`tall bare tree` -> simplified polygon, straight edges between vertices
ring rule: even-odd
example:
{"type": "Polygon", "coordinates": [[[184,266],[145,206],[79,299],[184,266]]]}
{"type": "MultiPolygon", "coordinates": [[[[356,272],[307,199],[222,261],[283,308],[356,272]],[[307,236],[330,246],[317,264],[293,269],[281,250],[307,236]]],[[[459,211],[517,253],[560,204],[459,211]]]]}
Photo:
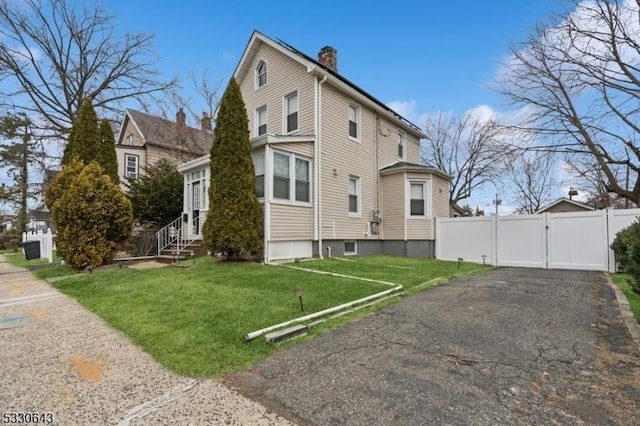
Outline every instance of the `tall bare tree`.
{"type": "Polygon", "coordinates": [[[427,118],[423,124],[423,130],[427,137],[423,144],[421,156],[424,163],[437,167],[453,176],[450,186],[450,201],[456,203],[471,196],[473,192],[488,182],[497,182],[504,163],[499,159],[503,152],[500,148],[500,141],[501,129],[492,121],[487,121],[472,111],[460,116],[449,115],[442,112],[435,116],[427,118]]]}
{"type": "Polygon", "coordinates": [[[41,123],[46,135],[64,138],[68,133],[79,109],[85,99],[93,98],[95,108],[118,111],[123,101],[134,99],[139,102],[149,102],[175,85],[176,81],[163,81],[154,66],[156,58],[152,51],[153,36],[149,34],[120,34],[115,27],[114,18],[98,6],[85,3],[81,6],[69,0],[0,0],[0,106],[27,113],[34,118],[34,123],[41,123]]]}
{"type": "Polygon", "coordinates": [[[530,214],[535,212],[542,206],[550,201],[556,186],[554,175],[557,169],[555,158],[551,153],[536,151],[538,152],[519,152],[511,156],[507,169],[506,179],[514,193],[513,196],[517,213],[526,214],[530,214]]]}
{"type": "Polygon", "coordinates": [[[499,90],[527,113],[528,118],[521,126],[535,132],[548,143],[538,149],[570,154],[570,159],[580,174],[587,174],[596,169],[603,175],[602,182],[606,191],[614,193],[635,203],[640,202],[640,150],[637,139],[640,134],[640,35],[637,28],[640,23],[640,2],[636,0],[604,0],[580,1],[574,0],[573,9],[553,20],[550,25],[538,27],[532,37],[525,44],[512,46],[512,55],[498,79],[499,90]]]}

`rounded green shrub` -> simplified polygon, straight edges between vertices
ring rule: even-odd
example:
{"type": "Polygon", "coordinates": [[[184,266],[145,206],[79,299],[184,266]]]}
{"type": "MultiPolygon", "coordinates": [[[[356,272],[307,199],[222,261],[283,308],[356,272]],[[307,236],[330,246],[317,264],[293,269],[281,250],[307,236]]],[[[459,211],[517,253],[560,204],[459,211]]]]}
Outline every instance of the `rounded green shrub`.
{"type": "Polygon", "coordinates": [[[59,255],[69,264],[76,269],[99,266],[109,261],[118,242],[124,239],[130,234],[132,227],[132,210],[130,202],[115,183],[104,172],[101,166],[93,161],[87,164],[77,160],[71,160],[51,184],[47,192],[48,205],[57,228],[57,247],[59,255]]]}
{"type": "Polygon", "coordinates": [[[631,225],[618,233],[611,247],[615,254],[618,265],[621,270],[630,274],[631,276],[630,286],[636,293],[640,294],[640,222],[636,221],[631,225]]]}

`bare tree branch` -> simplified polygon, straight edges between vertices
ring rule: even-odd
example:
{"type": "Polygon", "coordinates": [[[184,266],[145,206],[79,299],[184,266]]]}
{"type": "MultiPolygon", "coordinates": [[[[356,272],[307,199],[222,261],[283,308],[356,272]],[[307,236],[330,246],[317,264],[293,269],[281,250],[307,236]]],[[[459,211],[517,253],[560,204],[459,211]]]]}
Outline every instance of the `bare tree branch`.
{"type": "Polygon", "coordinates": [[[529,118],[517,126],[536,133],[539,139],[545,139],[549,142],[545,146],[537,145],[537,150],[569,154],[568,158],[578,175],[586,176],[597,169],[606,190],[637,203],[640,199],[640,150],[636,140],[640,131],[640,37],[640,1],[597,0],[585,2],[575,0],[575,10],[556,19],[551,25],[537,28],[535,33],[524,45],[512,46],[512,56],[498,80],[499,91],[509,97],[515,106],[528,108],[529,118]]]}
{"type": "Polygon", "coordinates": [[[103,110],[121,114],[124,101],[132,99],[140,103],[156,100],[159,96],[176,87],[176,80],[163,81],[154,66],[156,58],[152,51],[153,36],[149,34],[117,34],[113,23],[114,19],[98,6],[77,6],[66,0],[26,0],[19,2],[8,0],[0,0],[0,105],[14,110],[37,115],[33,123],[42,123],[43,136],[49,136],[65,138],[83,101],[89,97],[93,98],[94,105],[103,110]]]}
{"type": "Polygon", "coordinates": [[[488,182],[498,180],[503,164],[500,158],[504,152],[500,143],[501,128],[491,121],[485,121],[473,113],[468,113],[460,117],[448,116],[440,112],[437,116],[427,119],[422,127],[427,137],[423,145],[422,156],[422,161],[443,170],[453,176],[450,185],[450,201],[456,203],[471,196],[473,192],[488,182]]]}

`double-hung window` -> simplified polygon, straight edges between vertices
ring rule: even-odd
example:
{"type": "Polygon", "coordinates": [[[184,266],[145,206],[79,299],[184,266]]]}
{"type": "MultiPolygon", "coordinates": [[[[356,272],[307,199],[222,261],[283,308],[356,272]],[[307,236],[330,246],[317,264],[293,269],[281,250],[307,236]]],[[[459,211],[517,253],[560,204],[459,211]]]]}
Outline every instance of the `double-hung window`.
{"type": "Polygon", "coordinates": [[[265,190],[264,185],[265,182],[264,177],[264,151],[260,151],[253,154],[252,157],[256,179],[256,196],[263,199],[265,190]]]}
{"type": "Polygon", "coordinates": [[[311,173],[309,160],[293,154],[278,152],[273,152],[273,198],[277,200],[286,200],[298,203],[310,203],[311,199],[311,190],[310,179],[311,173]]]}
{"type": "Polygon", "coordinates": [[[399,131],[398,134],[398,158],[401,160],[405,160],[406,148],[406,135],[403,131],[399,131]]]}
{"type": "Polygon", "coordinates": [[[348,210],[350,215],[357,215],[359,212],[359,202],[360,182],[359,178],[354,176],[349,176],[348,193],[348,210]]]}
{"type": "Polygon", "coordinates": [[[262,106],[256,110],[256,131],[257,137],[267,133],[267,110],[266,106],[262,106]]]}
{"type": "Polygon", "coordinates": [[[295,157],[295,172],[296,176],[295,183],[295,201],[302,202],[310,202],[310,185],[309,162],[310,161],[295,157]]]}
{"type": "Polygon", "coordinates": [[[349,127],[348,129],[349,137],[355,139],[359,139],[359,131],[360,111],[358,106],[349,103],[348,116],[348,123],[349,127]]]}
{"type": "Polygon", "coordinates": [[[290,94],[285,97],[285,127],[286,133],[289,133],[298,130],[298,92],[293,92],[295,93],[290,94]]]}
{"type": "Polygon", "coordinates": [[[257,87],[261,87],[267,84],[267,65],[264,61],[260,60],[256,68],[256,85],[257,87]]]}
{"type": "Polygon", "coordinates": [[[138,168],[139,164],[137,155],[125,154],[125,178],[136,179],[138,178],[138,168]]]}
{"type": "Polygon", "coordinates": [[[274,152],[273,159],[273,198],[288,200],[290,199],[290,155],[274,152]]]}
{"type": "Polygon", "coordinates": [[[426,202],[427,186],[427,182],[410,182],[410,216],[419,217],[423,217],[427,215],[426,202]]]}

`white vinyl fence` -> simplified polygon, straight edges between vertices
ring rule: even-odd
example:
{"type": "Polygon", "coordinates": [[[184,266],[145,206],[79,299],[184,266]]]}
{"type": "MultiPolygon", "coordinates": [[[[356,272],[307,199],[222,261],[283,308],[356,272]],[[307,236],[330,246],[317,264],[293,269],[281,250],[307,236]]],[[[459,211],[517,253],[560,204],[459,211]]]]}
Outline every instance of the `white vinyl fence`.
{"type": "Polygon", "coordinates": [[[41,258],[46,258],[49,260],[49,264],[53,262],[53,241],[51,229],[47,229],[45,233],[42,230],[30,232],[22,232],[22,242],[33,241],[40,241],[40,254],[41,258]]]}
{"type": "Polygon", "coordinates": [[[556,269],[600,270],[613,272],[617,269],[613,252],[609,247],[618,232],[632,223],[640,216],[640,209],[616,210],[609,209],[589,212],[551,213],[540,214],[460,218],[436,218],[436,258],[444,260],[455,260],[462,258],[467,261],[502,266],[511,266],[556,269]]]}

